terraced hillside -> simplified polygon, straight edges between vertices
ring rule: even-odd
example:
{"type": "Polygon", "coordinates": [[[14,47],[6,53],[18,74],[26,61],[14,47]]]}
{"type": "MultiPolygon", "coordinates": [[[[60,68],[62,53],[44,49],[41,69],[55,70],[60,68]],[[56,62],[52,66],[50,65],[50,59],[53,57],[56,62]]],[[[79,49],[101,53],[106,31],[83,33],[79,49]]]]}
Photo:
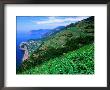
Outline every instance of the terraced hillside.
{"type": "Polygon", "coordinates": [[[19,69],[17,69],[17,73],[20,74],[24,73],[27,74],[48,74],[93,74],[94,72],[94,18],[93,16],[83,20],[76,23],[72,23],[64,28],[64,29],[59,32],[52,35],[48,37],[44,40],[43,39],[43,44],[37,49],[32,53],[28,59],[29,60],[24,61],[19,69]],[[55,70],[55,65],[58,66],[55,70]],[[71,56],[73,58],[69,58],[71,56]],[[68,71],[69,69],[70,67],[70,71],[68,71]],[[49,63],[50,67],[48,65],[49,63]],[[61,71],[61,72],[59,71],[60,69],[61,71]],[[64,62],[63,64],[61,63],[64,62]],[[68,61],[68,57],[69,59],[68,61]],[[70,64],[71,62],[71,66],[70,64]],[[78,58],[75,58],[76,57],[78,58]],[[65,68],[66,67],[68,68],[65,68]]]}
{"type": "Polygon", "coordinates": [[[90,44],[88,45],[87,45],[77,50],[73,51],[71,51],[65,54],[60,56],[61,57],[57,57],[53,59],[49,59],[51,60],[46,61],[42,64],[35,67],[33,67],[29,69],[22,72],[22,74],[94,74],[94,44],[90,44]]]}

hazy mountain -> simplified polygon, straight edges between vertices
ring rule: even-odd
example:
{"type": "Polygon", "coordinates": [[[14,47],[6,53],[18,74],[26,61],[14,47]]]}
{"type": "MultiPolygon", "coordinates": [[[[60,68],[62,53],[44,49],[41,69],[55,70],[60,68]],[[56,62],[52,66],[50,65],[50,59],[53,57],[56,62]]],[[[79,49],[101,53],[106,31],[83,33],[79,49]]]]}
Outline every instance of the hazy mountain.
{"type": "Polygon", "coordinates": [[[59,26],[53,29],[44,29],[32,30],[28,33],[36,35],[41,35],[43,37],[41,38],[46,37],[50,35],[63,29],[65,26],[59,26]]]}

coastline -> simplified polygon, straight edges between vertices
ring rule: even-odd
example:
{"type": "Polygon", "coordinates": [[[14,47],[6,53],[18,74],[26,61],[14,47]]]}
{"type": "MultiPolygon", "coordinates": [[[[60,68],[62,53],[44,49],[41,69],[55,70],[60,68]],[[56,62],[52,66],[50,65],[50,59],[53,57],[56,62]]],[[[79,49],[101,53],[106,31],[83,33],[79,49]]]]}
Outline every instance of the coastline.
{"type": "Polygon", "coordinates": [[[32,53],[36,50],[42,45],[42,41],[38,40],[40,41],[36,40],[30,40],[26,42],[21,42],[20,47],[20,49],[24,51],[24,55],[23,56],[22,61],[28,60],[28,58],[29,58],[31,53],[32,53]]]}
{"type": "Polygon", "coordinates": [[[24,51],[24,54],[22,60],[23,61],[27,60],[29,57],[29,53],[27,47],[28,49],[27,45],[29,44],[26,42],[22,42],[20,45],[20,49],[24,51]]]}

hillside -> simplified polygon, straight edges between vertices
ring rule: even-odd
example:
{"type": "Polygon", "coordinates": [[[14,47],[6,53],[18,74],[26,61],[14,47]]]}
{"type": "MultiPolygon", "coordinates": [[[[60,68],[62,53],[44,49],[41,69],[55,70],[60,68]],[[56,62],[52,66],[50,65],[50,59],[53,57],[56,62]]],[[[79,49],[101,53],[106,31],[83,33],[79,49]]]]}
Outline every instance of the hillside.
{"type": "MultiPolygon", "coordinates": [[[[62,62],[60,58],[61,57],[65,58],[65,54],[68,54],[70,52],[74,52],[73,55],[73,57],[76,51],[77,53],[77,49],[79,49],[83,47],[90,44],[90,45],[94,46],[94,17],[90,17],[88,18],[83,20],[75,23],[72,23],[64,28],[60,31],[49,36],[44,40],[42,45],[32,53],[31,54],[29,58],[27,59],[29,60],[24,61],[21,66],[17,71],[17,73],[21,73],[26,71],[27,73],[30,69],[31,68],[40,68],[39,66],[43,64],[44,63],[54,60],[57,60],[55,59],[56,57],[59,61],[57,62],[62,62]]],[[[88,57],[85,58],[85,55],[87,54],[82,52],[84,52],[87,50],[85,49],[89,50],[89,48],[91,47],[87,46],[88,48],[83,49],[79,50],[79,53],[82,53],[83,56],[80,56],[79,57],[79,61],[78,59],[79,64],[81,62],[80,59],[82,59],[82,57],[84,57],[83,59],[86,58],[85,59],[84,63],[85,61],[87,64],[86,59],[89,59],[89,55],[88,57]]],[[[94,69],[92,68],[91,74],[93,73],[94,69]]],[[[91,55],[90,58],[94,59],[91,55]]],[[[80,72],[77,72],[77,74],[80,74],[80,72]]],[[[94,53],[92,49],[92,54],[94,53]]],[[[79,65],[78,62],[76,66],[79,65]]],[[[93,60],[92,63],[91,65],[93,65],[93,60]]],[[[89,52],[90,51],[86,52],[89,53],[89,52]]],[[[72,60],[71,58],[70,62],[72,60]]],[[[64,73],[65,72],[61,73],[64,74],[64,73]]],[[[86,72],[85,73],[86,75],[86,72]]]]}
{"type": "Polygon", "coordinates": [[[94,72],[94,53],[93,55],[94,49],[94,45],[92,44],[88,45],[87,45],[77,50],[69,52],[59,57],[52,59],[49,60],[44,62],[44,63],[38,66],[31,68],[30,69],[23,72],[21,73],[24,74],[78,74],[76,73],[81,74],[93,74],[94,72]]]}

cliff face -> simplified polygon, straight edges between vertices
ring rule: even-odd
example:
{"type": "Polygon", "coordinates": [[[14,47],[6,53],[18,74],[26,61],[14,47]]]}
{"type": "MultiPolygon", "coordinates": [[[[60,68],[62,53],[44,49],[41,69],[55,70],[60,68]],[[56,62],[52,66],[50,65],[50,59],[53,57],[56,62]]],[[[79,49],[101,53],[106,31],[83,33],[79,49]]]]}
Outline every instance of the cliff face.
{"type": "Polygon", "coordinates": [[[27,60],[29,57],[28,48],[27,50],[28,46],[27,48],[28,44],[27,42],[22,42],[20,45],[20,49],[24,51],[24,55],[22,59],[22,61],[27,60]]]}
{"type": "Polygon", "coordinates": [[[29,56],[27,48],[24,53],[23,60],[24,62],[24,60],[28,60],[29,56]]]}

